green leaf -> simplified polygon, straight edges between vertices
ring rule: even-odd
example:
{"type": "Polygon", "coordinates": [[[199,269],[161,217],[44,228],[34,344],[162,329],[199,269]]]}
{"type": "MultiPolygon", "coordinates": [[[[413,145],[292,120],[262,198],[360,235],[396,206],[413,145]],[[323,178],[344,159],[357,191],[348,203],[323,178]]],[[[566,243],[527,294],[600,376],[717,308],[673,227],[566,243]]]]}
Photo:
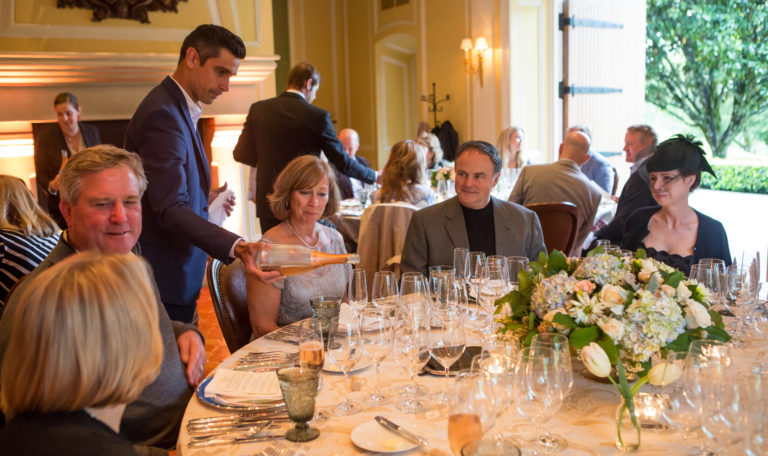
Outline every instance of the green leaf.
{"type": "Polygon", "coordinates": [[[601,346],[608,356],[611,364],[616,364],[618,359],[618,350],[616,345],[612,338],[606,334],[602,334],[604,335],[596,342],[601,346]]]}
{"type": "Polygon", "coordinates": [[[532,339],[537,333],[536,331],[531,331],[527,333],[523,339],[523,346],[527,347],[530,346],[532,339]]]}
{"type": "Polygon", "coordinates": [[[568,267],[567,258],[563,253],[556,249],[555,249],[550,253],[547,268],[547,276],[553,275],[561,271],[565,270],[567,271],[568,267]]]}
{"type": "Polygon", "coordinates": [[[711,339],[719,340],[725,342],[730,341],[730,337],[728,333],[723,329],[719,328],[715,326],[711,326],[703,329],[706,331],[706,338],[711,339]]]}
{"type": "Polygon", "coordinates": [[[685,275],[681,271],[677,270],[665,278],[664,284],[665,284],[676,289],[680,282],[685,279],[685,275]]]}
{"type": "Polygon", "coordinates": [[[586,327],[577,329],[572,332],[570,336],[570,341],[572,345],[578,349],[580,349],[592,342],[596,341],[599,335],[599,328],[596,326],[586,327]]]}
{"type": "Polygon", "coordinates": [[[587,257],[591,257],[597,255],[603,254],[605,251],[604,246],[598,246],[591,250],[587,253],[587,257]]]}
{"type": "Polygon", "coordinates": [[[667,345],[667,350],[672,350],[678,352],[683,352],[688,350],[691,340],[691,334],[687,331],[679,335],[674,341],[667,345]]]}
{"type": "Polygon", "coordinates": [[[640,248],[636,250],[635,254],[635,258],[638,259],[645,259],[647,258],[647,254],[645,250],[641,248],[640,248]]]}
{"type": "Polygon", "coordinates": [[[538,263],[542,265],[546,265],[548,260],[548,257],[546,253],[544,252],[540,252],[539,255],[538,259],[538,263]]]}
{"type": "Polygon", "coordinates": [[[528,297],[530,297],[534,288],[533,276],[527,271],[521,270],[518,275],[518,289],[520,293],[528,297]]]}
{"type": "Polygon", "coordinates": [[[553,322],[559,324],[568,328],[573,329],[577,328],[577,325],[573,318],[570,316],[559,311],[553,318],[553,322]]]}
{"type": "Polygon", "coordinates": [[[536,320],[537,318],[535,312],[531,311],[530,310],[529,315],[528,327],[530,331],[534,331],[536,327],[536,320]]]}
{"type": "Polygon", "coordinates": [[[718,312],[708,308],[708,312],[711,318],[713,325],[719,328],[723,329],[724,327],[724,323],[722,317],[722,315],[718,312]]]}

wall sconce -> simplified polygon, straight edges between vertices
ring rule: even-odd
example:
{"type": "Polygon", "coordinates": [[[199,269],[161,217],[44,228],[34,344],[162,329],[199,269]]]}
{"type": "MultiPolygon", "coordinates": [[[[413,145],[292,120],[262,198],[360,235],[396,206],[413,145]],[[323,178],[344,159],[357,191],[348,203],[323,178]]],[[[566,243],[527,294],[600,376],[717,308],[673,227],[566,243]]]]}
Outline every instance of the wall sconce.
{"type": "Polygon", "coordinates": [[[481,37],[476,38],[474,47],[473,47],[471,38],[464,38],[461,43],[460,48],[465,52],[465,67],[468,74],[473,74],[478,73],[481,88],[483,85],[483,52],[489,48],[487,41],[482,35],[481,37]],[[474,56],[476,53],[478,61],[477,66],[473,65],[474,56]]]}

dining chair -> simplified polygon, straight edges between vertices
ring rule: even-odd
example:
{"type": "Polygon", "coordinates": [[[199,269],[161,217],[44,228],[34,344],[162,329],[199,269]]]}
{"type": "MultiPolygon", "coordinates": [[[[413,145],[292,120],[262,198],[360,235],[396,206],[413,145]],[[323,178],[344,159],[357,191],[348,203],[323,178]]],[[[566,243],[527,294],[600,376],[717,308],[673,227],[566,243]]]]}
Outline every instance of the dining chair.
{"type": "Polygon", "coordinates": [[[542,228],[544,240],[547,251],[551,253],[553,249],[561,250],[565,255],[569,255],[574,246],[578,230],[578,214],[576,205],[569,202],[547,202],[545,203],[533,203],[525,206],[537,213],[542,228]]]}
{"type": "Polygon", "coordinates": [[[381,270],[393,270],[399,276],[400,255],[402,251],[411,217],[419,209],[409,203],[397,202],[375,204],[367,208],[361,217],[360,232],[358,239],[358,253],[360,257],[359,268],[365,269],[370,293],[374,273],[381,270]]]}
{"type": "Polygon", "coordinates": [[[206,269],[206,277],[215,313],[226,343],[231,353],[233,353],[240,348],[250,342],[252,335],[252,329],[249,318],[246,291],[246,277],[244,268],[239,258],[228,266],[216,259],[210,259],[206,269]]]}
{"type": "Polygon", "coordinates": [[[618,189],[619,179],[618,170],[614,167],[612,167],[613,177],[613,188],[612,186],[611,196],[615,196],[618,189]]]}

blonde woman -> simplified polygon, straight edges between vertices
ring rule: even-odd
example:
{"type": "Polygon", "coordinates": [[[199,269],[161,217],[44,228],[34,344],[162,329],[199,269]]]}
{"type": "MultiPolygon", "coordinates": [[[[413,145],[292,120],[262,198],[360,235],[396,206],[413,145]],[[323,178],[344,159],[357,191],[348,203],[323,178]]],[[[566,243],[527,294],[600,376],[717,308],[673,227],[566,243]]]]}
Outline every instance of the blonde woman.
{"type": "Polygon", "coordinates": [[[108,455],[137,455],[132,445],[117,433],[125,405],[135,400],[139,394],[159,373],[163,355],[161,338],[158,328],[158,310],[147,263],[135,255],[111,255],[89,252],[76,255],[40,273],[26,290],[16,313],[0,376],[0,404],[9,421],[0,432],[0,446],[4,454],[108,455]]]}
{"type": "Polygon", "coordinates": [[[418,139],[417,143],[421,144],[427,147],[426,162],[426,170],[433,170],[439,167],[446,166],[450,163],[444,160],[443,159],[443,152],[438,137],[431,133],[427,133],[418,139]]]}
{"type": "Polygon", "coordinates": [[[423,208],[435,203],[435,195],[431,188],[421,183],[425,181],[425,171],[420,161],[416,143],[410,140],[406,140],[396,143],[391,149],[389,158],[382,172],[382,187],[372,195],[372,202],[377,203],[395,202],[399,201],[409,203],[419,208],[423,208]]]}
{"type": "Polygon", "coordinates": [[[497,147],[502,159],[502,169],[512,169],[516,171],[515,174],[519,174],[520,169],[525,165],[525,159],[523,151],[526,144],[525,140],[526,136],[523,128],[515,125],[510,125],[501,132],[497,142],[497,147]]]}
{"type": "Polygon", "coordinates": [[[12,176],[0,175],[0,235],[0,316],[9,292],[19,280],[38,266],[56,245],[60,235],[58,226],[45,211],[41,209],[22,180],[12,176]]]}
{"type": "MultiPolygon", "coordinates": [[[[338,209],[340,194],[336,182],[335,173],[326,162],[313,155],[305,155],[292,160],[278,176],[269,198],[272,213],[282,222],[265,232],[262,240],[277,244],[289,244],[305,246],[327,253],[340,254],[346,253],[342,236],[338,231],[318,223],[322,219],[332,216],[338,209]]],[[[289,276],[272,283],[265,283],[254,274],[248,273],[246,281],[249,315],[254,336],[259,337],[280,327],[311,316],[310,299],[315,296],[344,296],[346,288],[347,265],[329,265],[302,274],[289,276]]]]}

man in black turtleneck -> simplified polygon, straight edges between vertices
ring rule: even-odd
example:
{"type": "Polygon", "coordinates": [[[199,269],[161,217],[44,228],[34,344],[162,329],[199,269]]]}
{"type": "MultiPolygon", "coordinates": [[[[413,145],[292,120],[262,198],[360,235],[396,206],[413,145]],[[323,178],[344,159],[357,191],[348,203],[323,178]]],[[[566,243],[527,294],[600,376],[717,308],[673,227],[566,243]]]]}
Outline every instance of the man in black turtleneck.
{"type": "Polygon", "coordinates": [[[537,261],[539,252],[545,251],[541,226],[535,213],[519,205],[494,198],[490,194],[499,177],[501,166],[501,158],[495,146],[483,141],[468,141],[458,147],[455,167],[457,196],[415,213],[410,223],[402,254],[401,270],[406,271],[418,271],[426,274],[429,266],[453,263],[453,249],[459,247],[468,248],[472,251],[483,251],[487,255],[524,256],[537,261]]]}

